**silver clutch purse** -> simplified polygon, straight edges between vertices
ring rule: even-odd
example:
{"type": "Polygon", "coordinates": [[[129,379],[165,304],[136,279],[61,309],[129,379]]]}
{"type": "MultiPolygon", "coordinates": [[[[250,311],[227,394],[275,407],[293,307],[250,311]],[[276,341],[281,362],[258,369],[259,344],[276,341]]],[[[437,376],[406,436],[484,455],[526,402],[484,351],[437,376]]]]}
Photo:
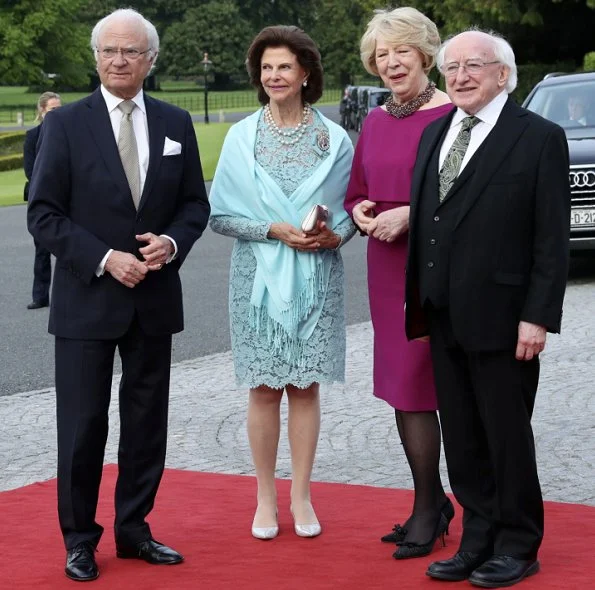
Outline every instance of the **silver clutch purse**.
{"type": "Polygon", "coordinates": [[[329,211],[327,206],[316,204],[310,210],[303,219],[301,225],[302,232],[309,233],[315,231],[319,222],[328,221],[329,217],[329,211]]]}

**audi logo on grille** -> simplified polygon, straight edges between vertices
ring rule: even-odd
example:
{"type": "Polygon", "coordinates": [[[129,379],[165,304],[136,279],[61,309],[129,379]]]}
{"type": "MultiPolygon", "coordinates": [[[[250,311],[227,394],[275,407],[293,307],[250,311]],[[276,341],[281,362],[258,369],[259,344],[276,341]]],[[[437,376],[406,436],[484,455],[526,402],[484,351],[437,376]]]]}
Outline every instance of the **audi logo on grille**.
{"type": "Polygon", "coordinates": [[[569,172],[570,186],[571,189],[576,188],[595,188],[595,169],[592,170],[572,170],[569,172]]]}

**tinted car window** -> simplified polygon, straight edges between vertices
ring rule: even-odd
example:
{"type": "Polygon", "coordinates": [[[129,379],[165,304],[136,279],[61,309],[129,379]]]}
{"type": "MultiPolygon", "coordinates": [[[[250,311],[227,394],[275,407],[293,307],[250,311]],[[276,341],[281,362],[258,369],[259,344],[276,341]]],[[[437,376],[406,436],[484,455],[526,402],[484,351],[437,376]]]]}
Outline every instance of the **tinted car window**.
{"type": "Polygon", "coordinates": [[[595,80],[553,85],[544,85],[538,88],[525,106],[530,110],[558,124],[567,129],[595,126],[595,80]]]}

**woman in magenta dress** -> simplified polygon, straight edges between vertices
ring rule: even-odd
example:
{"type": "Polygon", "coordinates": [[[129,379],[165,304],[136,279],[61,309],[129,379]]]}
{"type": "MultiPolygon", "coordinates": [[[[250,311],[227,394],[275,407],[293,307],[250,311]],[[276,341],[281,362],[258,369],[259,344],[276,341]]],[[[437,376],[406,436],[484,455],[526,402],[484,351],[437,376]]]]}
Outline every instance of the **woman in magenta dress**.
{"type": "Polygon", "coordinates": [[[440,433],[429,344],[423,341],[407,342],[404,329],[404,294],[407,248],[410,184],[419,141],[424,128],[432,121],[445,115],[453,108],[446,94],[438,90],[428,77],[440,45],[439,33],[433,22],[413,8],[404,7],[389,11],[377,11],[361,40],[361,55],[364,66],[369,72],[380,77],[391,93],[386,104],[371,111],[366,119],[356,148],[345,206],[362,233],[369,237],[367,254],[370,309],[374,331],[374,395],[384,400],[394,409],[398,431],[413,477],[415,496],[412,513],[403,525],[395,525],[393,532],[382,537],[382,541],[397,543],[397,549],[393,555],[397,559],[427,555],[432,549],[436,539],[445,533],[455,511],[443,488],[439,471],[440,433]]]}

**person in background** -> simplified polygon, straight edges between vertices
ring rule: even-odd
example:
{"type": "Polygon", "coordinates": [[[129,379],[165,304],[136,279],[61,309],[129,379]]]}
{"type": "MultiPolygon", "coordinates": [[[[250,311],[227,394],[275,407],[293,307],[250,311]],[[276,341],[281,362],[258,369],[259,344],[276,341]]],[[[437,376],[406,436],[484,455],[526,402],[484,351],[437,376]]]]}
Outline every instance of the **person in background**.
{"type": "Polygon", "coordinates": [[[446,91],[457,109],[428,126],[422,136],[412,181],[409,252],[406,289],[406,331],[411,340],[429,335],[450,485],[464,511],[462,536],[458,550],[452,558],[431,564],[426,572],[429,577],[448,581],[467,580],[475,586],[493,588],[510,586],[539,571],[538,553],[544,530],[544,514],[531,421],[539,378],[539,355],[545,348],[547,332],[559,332],[569,260],[570,197],[568,143],[561,127],[518,106],[509,96],[516,87],[517,69],[513,50],[505,40],[494,34],[471,29],[448,40],[438,54],[437,63],[446,80],[446,91]]]}
{"type": "Polygon", "coordinates": [[[587,101],[585,97],[579,94],[580,95],[573,95],[568,98],[568,106],[569,120],[573,125],[587,126],[588,123],[587,118],[587,101]]]}
{"type": "Polygon", "coordinates": [[[251,534],[258,539],[272,539],[279,533],[275,471],[280,429],[280,404],[285,391],[288,399],[288,428],[292,466],[291,507],[296,535],[303,537],[316,537],[323,530],[311,502],[310,483],[320,427],[319,384],[344,380],[345,362],[344,271],[339,248],[355,234],[355,227],[342,207],[353,153],[352,143],[345,131],[311,106],[322,96],[323,80],[320,53],[312,39],[298,27],[274,26],[261,30],[248,49],[247,65],[251,82],[256,88],[263,108],[232,127],[226,137],[210,193],[212,212],[210,227],[216,232],[236,238],[231,260],[229,306],[232,345],[237,383],[248,385],[248,435],[257,477],[257,506],[251,534]],[[330,213],[327,221],[320,221],[309,235],[301,229],[302,220],[314,205],[325,205],[330,213]]]}
{"type": "Polygon", "coordinates": [[[55,339],[58,458],[58,516],[67,553],[65,575],[76,581],[92,581],[100,575],[94,555],[104,529],[95,519],[107,436],[114,358],[117,349],[123,363],[118,397],[120,424],[114,531],[117,557],[142,560],[158,566],[182,563],[183,555],[156,540],[146,519],[152,510],[164,469],[166,455],[172,335],[183,330],[183,303],[179,269],[208,222],[209,207],[194,128],[188,112],[144,94],[143,83],[159,53],[159,37],[154,26],[133,9],[116,10],[95,24],[90,40],[101,85],[92,95],[50,113],[45,119],[31,185],[28,212],[28,231],[57,258],[48,326],[55,339]]]}
{"type": "Polygon", "coordinates": [[[369,73],[380,77],[391,93],[384,106],[373,109],[366,119],[356,149],[345,205],[363,234],[368,236],[367,262],[370,309],[374,331],[373,394],[393,407],[398,432],[413,478],[415,493],[412,513],[403,524],[398,524],[381,540],[399,545],[393,555],[396,559],[419,557],[430,553],[438,537],[443,536],[454,513],[453,505],[445,494],[440,478],[439,465],[441,439],[429,346],[427,342],[408,342],[404,331],[405,269],[407,246],[411,174],[418,150],[419,139],[426,126],[452,109],[449,99],[428,78],[440,45],[438,30],[433,22],[414,8],[405,7],[376,12],[361,40],[361,57],[364,66],[369,73]]]}
{"type": "MultiPolygon", "coordinates": [[[[37,152],[37,144],[44,117],[49,112],[61,106],[61,100],[59,94],[47,91],[38,98],[36,119],[40,124],[26,132],[23,150],[24,154],[24,169],[27,180],[24,187],[24,201],[28,201],[29,186],[37,152]]],[[[26,307],[31,310],[49,306],[49,293],[51,281],[51,253],[34,239],[35,252],[34,265],[34,273],[32,293],[32,300],[26,307]]]]}

